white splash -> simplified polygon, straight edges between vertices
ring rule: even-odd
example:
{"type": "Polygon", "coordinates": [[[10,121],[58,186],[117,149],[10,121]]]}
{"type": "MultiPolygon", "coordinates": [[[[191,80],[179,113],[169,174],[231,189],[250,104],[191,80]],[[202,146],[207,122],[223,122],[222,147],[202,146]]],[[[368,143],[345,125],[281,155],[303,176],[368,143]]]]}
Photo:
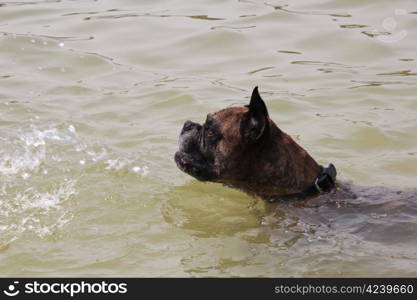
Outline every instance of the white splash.
{"type": "Polygon", "coordinates": [[[22,175],[23,179],[28,179],[28,175],[23,175],[28,172],[36,172],[39,168],[45,158],[45,152],[43,151],[35,152],[30,149],[24,149],[22,154],[17,149],[17,156],[15,153],[14,155],[6,154],[0,155],[0,175],[7,176],[18,174],[23,171],[25,171],[22,175]]]}
{"type": "MultiPolygon", "coordinates": [[[[32,187],[25,190],[14,195],[12,190],[8,191],[7,195],[0,195],[0,223],[5,224],[0,227],[0,245],[6,245],[20,237],[25,232],[31,232],[40,237],[44,237],[52,234],[69,222],[73,216],[69,208],[65,203],[78,193],[75,188],[76,180],[67,180],[47,191],[42,191],[32,187]]],[[[6,191],[9,187],[5,187],[6,191]]]]}
{"type": "Polygon", "coordinates": [[[110,170],[112,169],[117,170],[121,170],[121,169],[129,164],[129,161],[120,159],[110,159],[106,161],[107,166],[106,169],[106,170],[110,170]]]}
{"type": "Polygon", "coordinates": [[[71,137],[60,132],[55,128],[47,129],[42,131],[37,129],[36,127],[32,126],[32,132],[22,134],[20,137],[21,140],[25,142],[27,146],[32,146],[37,147],[46,144],[46,140],[66,141],[71,140],[71,137]]]}
{"type": "Polygon", "coordinates": [[[147,176],[149,173],[149,168],[146,166],[145,165],[142,169],[142,174],[143,176],[147,176]]]}
{"type": "Polygon", "coordinates": [[[132,169],[132,171],[136,173],[140,173],[141,169],[141,167],[139,166],[134,166],[132,169]]]}
{"type": "Polygon", "coordinates": [[[100,151],[100,153],[98,153],[92,150],[87,150],[86,153],[87,154],[91,157],[91,159],[95,162],[99,161],[105,158],[108,154],[106,149],[104,148],[103,147],[100,151]]]}
{"type": "Polygon", "coordinates": [[[25,173],[21,173],[23,174],[21,175],[24,180],[27,180],[31,175],[29,173],[23,172],[25,173]]]}
{"type": "Polygon", "coordinates": [[[141,167],[139,166],[134,166],[133,168],[132,166],[132,171],[137,174],[143,177],[147,176],[149,173],[149,168],[146,166],[141,167]]]}
{"type": "Polygon", "coordinates": [[[74,126],[73,125],[69,125],[68,127],[68,131],[69,131],[74,134],[76,133],[76,130],[74,126]]]}

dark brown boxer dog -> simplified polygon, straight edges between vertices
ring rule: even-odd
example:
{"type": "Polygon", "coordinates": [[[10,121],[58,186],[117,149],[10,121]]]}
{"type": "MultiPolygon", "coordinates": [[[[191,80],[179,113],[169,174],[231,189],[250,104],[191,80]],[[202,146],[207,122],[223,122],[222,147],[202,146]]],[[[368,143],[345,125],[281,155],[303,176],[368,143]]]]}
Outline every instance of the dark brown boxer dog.
{"type": "Polygon", "coordinates": [[[175,160],[178,167],[183,171],[201,181],[208,181],[222,183],[228,186],[240,189],[250,194],[259,196],[271,202],[280,199],[311,197],[331,190],[335,185],[336,170],[331,163],[327,169],[321,166],[301,147],[288,135],[279,129],[269,117],[266,106],[256,87],[253,91],[249,105],[242,107],[231,107],[207,115],[206,122],[202,125],[190,121],[186,121],[181,132],[179,140],[179,151],[175,153],[175,160]]]}

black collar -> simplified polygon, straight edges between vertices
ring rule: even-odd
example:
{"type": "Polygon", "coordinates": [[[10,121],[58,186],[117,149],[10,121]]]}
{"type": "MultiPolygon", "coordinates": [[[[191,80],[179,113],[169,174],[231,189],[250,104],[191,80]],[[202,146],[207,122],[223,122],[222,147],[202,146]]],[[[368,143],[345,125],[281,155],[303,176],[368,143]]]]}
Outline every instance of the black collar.
{"type": "Polygon", "coordinates": [[[300,199],[313,196],[320,194],[326,193],[331,191],[335,185],[337,172],[335,167],[331,162],[327,168],[320,166],[320,172],[314,183],[309,187],[303,191],[298,193],[281,196],[273,197],[267,200],[270,204],[271,203],[277,202],[281,200],[300,199]]]}

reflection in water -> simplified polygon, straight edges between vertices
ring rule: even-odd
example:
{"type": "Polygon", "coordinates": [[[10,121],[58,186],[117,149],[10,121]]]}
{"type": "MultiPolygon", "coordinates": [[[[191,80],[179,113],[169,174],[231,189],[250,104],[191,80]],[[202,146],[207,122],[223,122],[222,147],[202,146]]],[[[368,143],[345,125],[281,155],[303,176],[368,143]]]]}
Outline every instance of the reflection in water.
{"type": "Polygon", "coordinates": [[[363,34],[367,36],[372,38],[380,36],[387,36],[391,34],[390,32],[383,32],[374,30],[372,31],[362,31],[363,34]]]}
{"type": "MultiPolygon", "coordinates": [[[[236,240],[229,245],[215,246],[215,249],[223,249],[213,257],[209,255],[210,251],[198,245],[193,246],[198,254],[183,259],[182,263],[191,275],[216,271],[230,276],[232,266],[241,268],[244,259],[246,265],[251,262],[259,249],[270,247],[274,249],[275,262],[279,262],[283,269],[297,269],[292,264],[299,259],[300,255],[315,256],[331,245],[332,252],[341,253],[352,247],[360,249],[362,256],[374,255],[375,247],[379,247],[379,256],[391,255],[390,245],[404,247],[400,258],[413,261],[417,256],[412,248],[417,233],[414,226],[417,216],[417,207],[415,202],[417,191],[413,190],[403,191],[386,189],[382,187],[372,188],[346,185],[340,188],[339,192],[307,201],[288,201],[262,207],[259,202],[251,215],[261,218],[250,225],[250,214],[244,218],[233,218],[224,214],[229,210],[224,206],[233,205],[234,209],[228,211],[241,215],[237,209],[236,200],[233,196],[222,200],[223,205],[212,208],[215,203],[206,196],[202,199],[200,194],[199,200],[204,202],[197,205],[193,202],[170,202],[169,206],[174,205],[176,212],[172,206],[169,212],[163,212],[169,216],[168,222],[187,230],[196,237],[206,237],[205,244],[219,243],[215,238],[229,236],[236,240]],[[208,214],[204,206],[210,207],[213,215],[208,214]]],[[[322,266],[320,261],[310,261],[308,270],[300,274],[312,274],[322,266]]],[[[198,187],[188,185],[187,191],[198,187]]],[[[260,272],[256,276],[268,276],[260,272]]],[[[343,275],[344,271],[338,274],[343,275]]]]}
{"type": "Polygon", "coordinates": [[[351,24],[347,24],[343,25],[340,25],[340,28],[354,29],[359,28],[370,27],[367,25],[351,24]]]}
{"type": "Polygon", "coordinates": [[[406,84],[406,83],[395,81],[390,82],[382,81],[358,81],[352,80],[352,82],[356,83],[360,83],[360,85],[356,85],[348,88],[352,89],[364,87],[370,87],[368,86],[375,87],[387,85],[391,85],[406,84]]]}
{"type": "Polygon", "coordinates": [[[194,182],[178,188],[171,192],[169,196],[170,200],[164,203],[162,211],[165,219],[168,222],[184,229],[190,230],[190,233],[199,237],[232,236],[238,234],[244,235],[245,231],[250,232],[257,229],[260,222],[258,214],[260,208],[256,205],[263,205],[250,197],[240,192],[220,187],[217,193],[213,194],[212,186],[216,187],[216,184],[207,184],[207,187],[201,187],[198,183],[194,182]],[[182,199],[182,195],[185,190],[191,196],[186,199],[182,199]]]}
{"type": "Polygon", "coordinates": [[[15,6],[31,5],[49,3],[59,2],[62,0],[46,0],[42,1],[23,1],[9,2],[0,2],[0,7],[15,6]]]}
{"type": "Polygon", "coordinates": [[[206,15],[196,15],[192,16],[186,16],[193,19],[198,19],[212,21],[220,20],[224,20],[224,18],[220,18],[210,17],[206,15]]]}
{"type": "Polygon", "coordinates": [[[410,70],[404,70],[400,71],[384,73],[380,73],[376,75],[380,75],[387,76],[385,75],[396,76],[416,76],[417,74],[417,73],[414,73],[410,70]]]}
{"type": "Polygon", "coordinates": [[[266,67],[260,68],[249,72],[247,73],[252,75],[253,74],[267,70],[269,70],[274,68],[276,68],[272,66],[270,67],[266,67]]]}
{"type": "Polygon", "coordinates": [[[281,50],[276,51],[279,53],[292,54],[301,54],[303,53],[295,51],[281,50]]]}
{"type": "Polygon", "coordinates": [[[249,29],[257,27],[255,26],[223,26],[219,25],[221,26],[215,26],[211,27],[212,30],[217,29],[231,29],[236,30],[249,29]]]}
{"type": "Polygon", "coordinates": [[[344,17],[342,18],[352,17],[352,15],[347,13],[329,13],[313,11],[299,11],[286,9],[285,7],[288,7],[288,5],[274,5],[267,2],[265,2],[265,5],[272,7],[276,10],[284,11],[285,12],[297,14],[316,15],[323,15],[335,17],[344,17]]]}
{"type": "MultiPolygon", "coordinates": [[[[317,235],[321,238],[330,237],[335,239],[341,234],[345,239],[347,234],[354,239],[360,239],[364,245],[364,252],[367,247],[366,243],[370,243],[368,251],[373,251],[373,243],[378,243],[382,245],[397,244],[414,244],[414,240],[417,233],[414,226],[417,216],[417,205],[415,201],[417,194],[417,190],[392,190],[381,187],[362,187],[361,186],[340,186],[341,190],[333,195],[321,197],[306,202],[282,203],[273,208],[269,208],[273,217],[276,213],[278,217],[272,218],[276,224],[288,221],[288,217],[282,219],[283,214],[291,216],[294,221],[284,226],[288,231],[292,228],[297,228],[298,232],[303,233],[304,237],[310,239],[317,235]]],[[[407,255],[411,258],[415,258],[415,252],[410,250],[407,255]]],[[[268,218],[271,220],[271,214],[268,218]]]]}
{"type": "MultiPolygon", "coordinates": [[[[85,17],[84,20],[91,20],[95,18],[100,19],[119,19],[123,18],[142,17],[150,17],[163,18],[182,17],[209,21],[213,21],[224,20],[223,18],[213,17],[211,17],[207,15],[182,15],[168,14],[146,13],[124,13],[122,14],[117,14],[105,15],[93,16],[85,17]]],[[[95,15],[101,13],[99,12],[89,12],[85,13],[73,13],[73,15],[76,14],[84,14],[95,15]]],[[[108,10],[112,12],[118,11],[119,10],[108,10]]]]}
{"type": "Polygon", "coordinates": [[[355,67],[345,65],[343,64],[331,62],[313,61],[294,61],[290,62],[293,64],[310,65],[330,66],[340,67],[345,68],[353,68],[355,67]]]}
{"type": "Polygon", "coordinates": [[[11,36],[14,38],[18,37],[37,38],[42,40],[46,39],[50,39],[55,41],[59,43],[63,41],[86,41],[94,39],[94,37],[92,36],[87,37],[67,36],[56,36],[42,35],[30,33],[26,34],[15,33],[9,32],[0,32],[2,34],[6,36],[11,36]]]}

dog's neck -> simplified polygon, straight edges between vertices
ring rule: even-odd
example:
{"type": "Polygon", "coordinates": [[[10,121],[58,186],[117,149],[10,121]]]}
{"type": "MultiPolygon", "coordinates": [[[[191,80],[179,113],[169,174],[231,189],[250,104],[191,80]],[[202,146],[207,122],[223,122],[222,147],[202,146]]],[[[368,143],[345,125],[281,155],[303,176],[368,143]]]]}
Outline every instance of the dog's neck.
{"type": "Polygon", "coordinates": [[[318,163],[300,146],[288,135],[282,131],[275,125],[273,121],[269,120],[269,126],[266,138],[264,140],[264,145],[260,144],[258,156],[253,160],[251,174],[261,174],[260,178],[251,178],[250,188],[251,192],[265,198],[276,196],[282,196],[299,193],[312,186],[320,173],[321,169],[318,163]]]}

